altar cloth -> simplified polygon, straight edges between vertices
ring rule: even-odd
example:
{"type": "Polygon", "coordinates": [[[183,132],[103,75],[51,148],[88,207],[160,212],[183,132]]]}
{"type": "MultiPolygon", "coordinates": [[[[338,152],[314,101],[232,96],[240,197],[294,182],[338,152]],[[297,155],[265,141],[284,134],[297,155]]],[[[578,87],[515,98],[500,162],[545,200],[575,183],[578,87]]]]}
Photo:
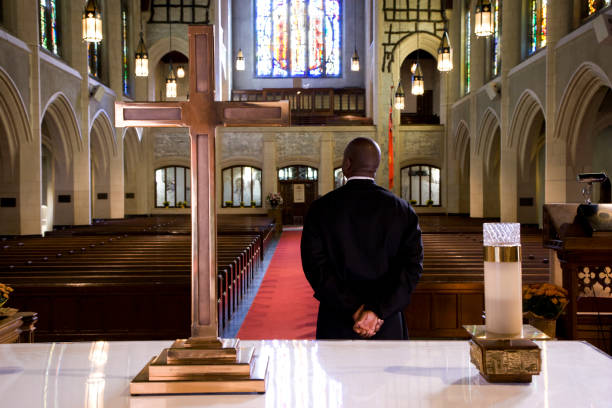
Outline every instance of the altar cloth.
{"type": "Polygon", "coordinates": [[[558,341],[538,342],[542,349],[542,372],[529,384],[488,384],[470,362],[468,341],[339,341],[268,340],[241,342],[246,346],[255,346],[257,355],[270,357],[268,388],[266,394],[221,395],[129,396],[129,382],[151,358],[170,345],[171,341],[48,343],[0,345],[0,400],[2,406],[37,408],[123,408],[226,407],[270,408],[275,407],[369,407],[612,407],[612,398],[609,392],[612,381],[612,358],[586,343],[574,341],[558,341]]]}

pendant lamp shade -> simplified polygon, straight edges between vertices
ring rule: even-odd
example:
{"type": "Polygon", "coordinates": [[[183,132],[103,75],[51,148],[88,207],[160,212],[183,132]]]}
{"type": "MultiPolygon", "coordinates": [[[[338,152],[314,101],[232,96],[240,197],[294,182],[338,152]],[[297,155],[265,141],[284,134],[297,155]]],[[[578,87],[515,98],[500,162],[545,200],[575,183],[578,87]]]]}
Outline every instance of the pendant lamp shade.
{"type": "Polygon", "coordinates": [[[239,71],[244,71],[245,69],[245,61],[243,53],[241,49],[239,49],[236,60],[236,70],[239,71]]]}
{"type": "Polygon", "coordinates": [[[166,80],[166,98],[176,98],[177,96],[177,88],[176,77],[171,63],[170,66],[170,71],[168,76],[166,80]]]}
{"type": "Polygon", "coordinates": [[[100,9],[96,0],[88,0],[84,10],[82,19],[83,39],[84,41],[98,43],[103,39],[102,28],[102,21],[100,9]]]}
{"type": "Polygon", "coordinates": [[[478,0],[475,11],[475,23],[474,32],[476,36],[483,37],[489,36],[493,34],[494,30],[494,26],[492,8],[490,0],[478,0]]]}
{"type": "Polygon", "coordinates": [[[439,71],[443,72],[447,72],[453,70],[452,53],[452,49],[449,41],[447,32],[445,31],[443,35],[442,40],[438,49],[438,60],[437,67],[439,71]]]}
{"type": "Polygon", "coordinates": [[[419,63],[417,61],[417,65],[414,73],[412,76],[412,81],[411,94],[416,95],[423,95],[424,91],[424,80],[422,70],[419,63]]]}
{"type": "Polygon", "coordinates": [[[185,76],[185,70],[182,65],[177,68],[176,76],[179,78],[184,78],[185,76]]]}
{"type": "Polygon", "coordinates": [[[354,53],[351,59],[351,70],[354,71],[359,71],[360,69],[360,63],[358,54],[356,49],[355,47],[354,53]]]}
{"type": "Polygon", "coordinates": [[[148,53],[144,41],[142,31],[140,34],[140,39],[135,55],[135,75],[138,77],[147,77],[149,73],[148,64],[148,53]]]}
{"type": "Polygon", "coordinates": [[[395,108],[399,110],[403,110],[405,105],[405,95],[400,81],[398,85],[397,89],[395,93],[394,104],[395,108]]]}

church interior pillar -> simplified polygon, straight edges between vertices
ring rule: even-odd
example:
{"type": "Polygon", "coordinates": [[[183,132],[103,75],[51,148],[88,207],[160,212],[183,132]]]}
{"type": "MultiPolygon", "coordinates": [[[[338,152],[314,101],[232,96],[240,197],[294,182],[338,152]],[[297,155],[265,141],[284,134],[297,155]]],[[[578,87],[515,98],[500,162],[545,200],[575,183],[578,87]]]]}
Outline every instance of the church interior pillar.
{"type": "Polygon", "coordinates": [[[32,139],[28,141],[22,134],[19,146],[19,194],[17,198],[17,204],[19,211],[19,234],[41,234],[41,130],[40,69],[40,58],[38,14],[39,6],[37,1],[30,0],[17,2],[15,12],[18,22],[16,26],[18,36],[30,47],[30,100],[29,113],[30,127],[32,139]]]}
{"type": "Polygon", "coordinates": [[[501,127],[500,197],[500,217],[502,222],[516,222],[518,215],[518,169],[517,165],[518,151],[516,144],[510,145],[510,130],[513,108],[511,104],[511,94],[509,76],[509,70],[520,62],[521,48],[521,16],[522,2],[504,2],[502,9],[502,33],[500,37],[501,81],[501,104],[500,113],[501,127]]]}
{"type": "Polygon", "coordinates": [[[122,138],[122,129],[116,127],[116,136],[117,140],[116,147],[116,153],[112,155],[109,163],[110,179],[109,197],[110,203],[110,218],[123,218],[125,214],[125,197],[124,193],[125,189],[124,184],[124,166],[123,162],[124,158],[124,144],[122,138]]]}
{"type": "Polygon", "coordinates": [[[269,193],[278,191],[277,182],[277,169],[276,146],[276,135],[273,133],[265,133],[263,138],[264,142],[263,151],[264,155],[263,160],[262,179],[263,177],[262,185],[263,189],[262,196],[266,207],[269,205],[265,199],[269,193]]]}
{"type": "Polygon", "coordinates": [[[109,62],[108,67],[109,73],[108,77],[110,86],[117,96],[117,100],[122,100],[124,95],[123,91],[122,72],[123,67],[122,60],[122,42],[121,35],[122,31],[121,22],[121,0],[106,0],[105,6],[105,11],[106,17],[103,21],[108,25],[105,30],[106,36],[103,41],[106,43],[104,45],[107,52],[109,62]]]}
{"type": "Polygon", "coordinates": [[[334,186],[333,169],[333,134],[330,132],[326,132],[321,135],[320,148],[320,158],[318,176],[318,194],[321,196],[333,190],[334,186]]]}

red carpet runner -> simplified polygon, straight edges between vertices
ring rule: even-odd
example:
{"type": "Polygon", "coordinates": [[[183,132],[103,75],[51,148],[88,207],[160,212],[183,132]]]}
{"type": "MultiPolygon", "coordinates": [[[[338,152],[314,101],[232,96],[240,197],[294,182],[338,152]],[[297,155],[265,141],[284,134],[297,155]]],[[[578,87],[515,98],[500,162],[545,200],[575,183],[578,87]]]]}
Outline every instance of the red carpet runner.
{"type": "Polygon", "coordinates": [[[300,253],[300,247],[301,231],[284,231],[281,237],[259,290],[247,315],[238,333],[238,338],[245,340],[274,339],[315,339],[318,302],[312,297],[313,292],[305,277],[301,266],[300,253]]]}

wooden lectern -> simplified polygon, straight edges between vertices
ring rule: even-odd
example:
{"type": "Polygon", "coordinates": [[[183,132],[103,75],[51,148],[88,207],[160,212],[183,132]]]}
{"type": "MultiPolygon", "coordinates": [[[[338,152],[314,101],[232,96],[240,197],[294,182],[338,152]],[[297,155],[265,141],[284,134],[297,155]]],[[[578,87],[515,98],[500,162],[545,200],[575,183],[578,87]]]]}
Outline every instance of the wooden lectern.
{"type": "Polygon", "coordinates": [[[561,322],[564,329],[564,339],[584,339],[610,354],[612,350],[612,204],[546,204],[544,210],[543,243],[545,247],[555,249],[562,268],[563,287],[569,291],[569,304],[561,322]]]}

